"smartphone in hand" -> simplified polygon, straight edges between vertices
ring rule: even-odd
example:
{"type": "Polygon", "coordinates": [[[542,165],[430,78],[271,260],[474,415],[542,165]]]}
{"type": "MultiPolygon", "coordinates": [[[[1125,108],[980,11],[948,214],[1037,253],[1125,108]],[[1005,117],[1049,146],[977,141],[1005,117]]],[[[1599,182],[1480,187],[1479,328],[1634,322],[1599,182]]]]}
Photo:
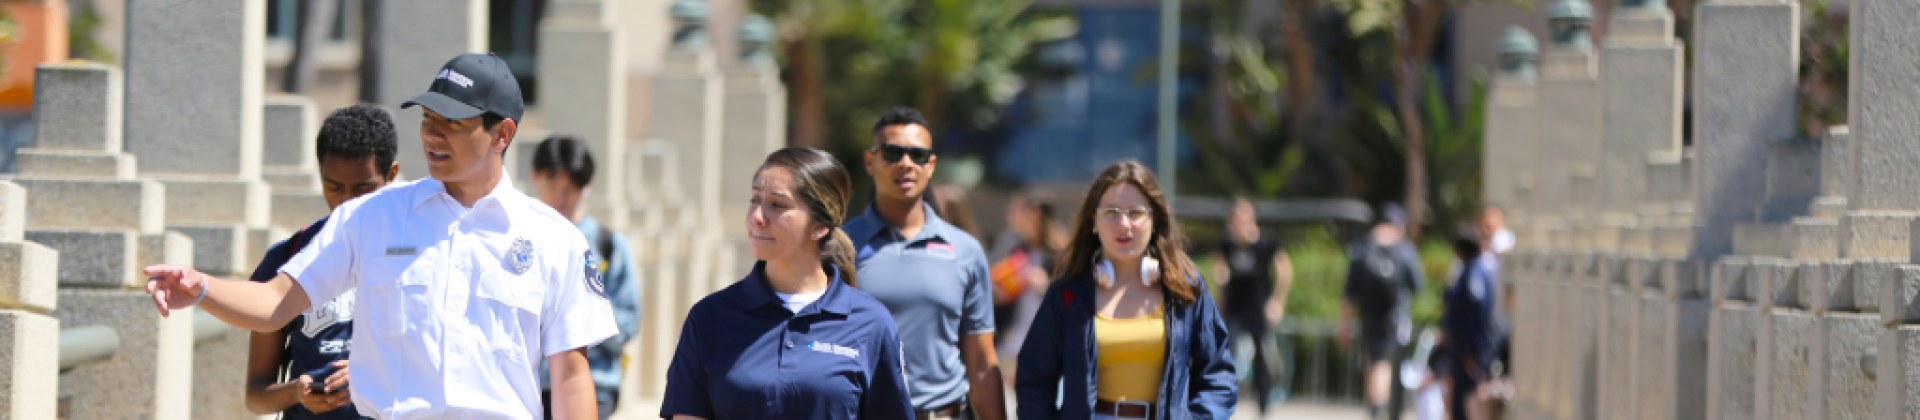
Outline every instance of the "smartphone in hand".
{"type": "MultiPolygon", "coordinates": [[[[305,374],[313,380],[308,387],[311,393],[328,393],[325,389],[327,379],[338,369],[330,363],[326,365],[305,374]]],[[[338,389],[333,392],[339,392],[347,389],[349,384],[344,384],[338,389]]]]}

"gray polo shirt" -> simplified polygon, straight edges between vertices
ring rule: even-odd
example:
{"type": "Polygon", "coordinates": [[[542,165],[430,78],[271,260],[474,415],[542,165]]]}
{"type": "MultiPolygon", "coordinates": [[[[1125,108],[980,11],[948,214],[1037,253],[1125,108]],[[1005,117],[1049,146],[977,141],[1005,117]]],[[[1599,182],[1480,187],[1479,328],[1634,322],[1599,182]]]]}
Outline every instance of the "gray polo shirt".
{"type": "Polygon", "coordinates": [[[923,410],[941,408],[962,400],[969,390],[958,342],[965,335],[993,333],[994,323],[988,266],[982,246],[970,235],[937,217],[930,207],[924,208],[928,218],[925,226],[914,238],[904,238],[869,206],[866,213],[845,223],[844,228],[854,243],[858,261],[856,270],[858,287],[884,304],[892,314],[900,335],[910,397],[914,407],[923,410]]]}

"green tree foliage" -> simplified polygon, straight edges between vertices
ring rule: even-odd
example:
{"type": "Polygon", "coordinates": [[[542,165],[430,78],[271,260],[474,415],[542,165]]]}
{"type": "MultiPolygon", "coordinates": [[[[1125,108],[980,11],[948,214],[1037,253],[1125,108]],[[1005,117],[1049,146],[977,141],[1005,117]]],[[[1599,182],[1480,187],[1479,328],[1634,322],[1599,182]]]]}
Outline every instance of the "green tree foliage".
{"type": "Polygon", "coordinates": [[[1022,73],[1035,45],[1071,36],[1076,27],[1070,17],[1032,12],[1032,0],[754,0],[753,9],[774,18],[780,35],[783,76],[789,87],[795,144],[824,148],[856,165],[858,152],[868,147],[870,122],[889,107],[904,105],[919,107],[937,129],[990,129],[1000,122],[1000,111],[1026,86],[1022,73]]]}

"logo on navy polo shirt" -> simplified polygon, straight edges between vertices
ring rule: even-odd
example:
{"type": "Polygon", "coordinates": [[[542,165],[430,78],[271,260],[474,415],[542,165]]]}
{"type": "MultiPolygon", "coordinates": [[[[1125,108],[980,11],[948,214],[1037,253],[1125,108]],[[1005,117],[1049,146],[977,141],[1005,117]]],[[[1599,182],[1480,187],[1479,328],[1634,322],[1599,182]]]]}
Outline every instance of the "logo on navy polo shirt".
{"type": "Polygon", "coordinates": [[[807,345],[808,349],[818,352],[843,356],[852,359],[856,359],[859,355],[860,351],[854,348],[837,344],[817,341],[813,341],[807,345]]]}
{"type": "Polygon", "coordinates": [[[924,247],[924,252],[930,255],[950,259],[955,257],[955,248],[951,244],[939,239],[932,239],[924,247]]]}
{"type": "Polygon", "coordinates": [[[353,320],[352,311],[356,298],[353,290],[349,290],[332,300],[311,308],[305,313],[306,317],[300,332],[310,338],[318,337],[324,329],[335,325],[353,320]]]}

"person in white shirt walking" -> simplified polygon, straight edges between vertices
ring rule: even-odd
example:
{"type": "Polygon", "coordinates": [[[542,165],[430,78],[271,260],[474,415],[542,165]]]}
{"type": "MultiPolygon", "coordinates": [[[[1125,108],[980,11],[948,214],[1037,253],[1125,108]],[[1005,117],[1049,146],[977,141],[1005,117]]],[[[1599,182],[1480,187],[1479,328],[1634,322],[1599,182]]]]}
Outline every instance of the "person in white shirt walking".
{"type": "Polygon", "coordinates": [[[594,386],[584,349],[614,335],[617,329],[591,247],[570,221],[543,203],[514,189],[501,166],[525,107],[517,84],[503,60],[491,54],[464,54],[448,62],[435,77],[428,91],[401,106],[423,106],[421,135],[431,177],[392,186],[343,204],[329,216],[330,223],[271,280],[263,283],[215,279],[190,268],[165,264],[147,267],[148,290],[161,314],[195,305],[227,323],[257,331],[276,330],[309,306],[357,288],[351,383],[327,381],[327,393],[350,387],[354,406],[364,415],[384,419],[428,418],[525,419],[541,417],[539,363],[544,358],[551,367],[553,411],[557,419],[597,418],[594,386]]]}

